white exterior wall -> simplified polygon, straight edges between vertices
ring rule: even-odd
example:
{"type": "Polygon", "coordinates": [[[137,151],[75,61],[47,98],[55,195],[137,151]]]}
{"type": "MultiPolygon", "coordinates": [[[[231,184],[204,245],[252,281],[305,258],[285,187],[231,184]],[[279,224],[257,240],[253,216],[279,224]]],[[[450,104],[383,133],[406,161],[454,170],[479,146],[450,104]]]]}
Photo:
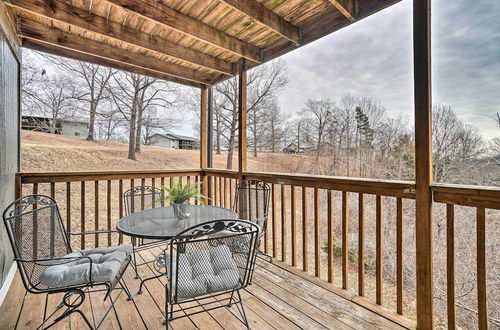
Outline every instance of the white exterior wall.
{"type": "Polygon", "coordinates": [[[179,141],[159,136],[153,136],[150,141],[151,145],[160,147],[167,148],[179,149],[179,141]]]}
{"type": "Polygon", "coordinates": [[[86,138],[87,136],[88,131],[86,123],[82,123],[64,122],[64,120],[61,124],[61,135],[76,137],[82,138],[86,138]]]}

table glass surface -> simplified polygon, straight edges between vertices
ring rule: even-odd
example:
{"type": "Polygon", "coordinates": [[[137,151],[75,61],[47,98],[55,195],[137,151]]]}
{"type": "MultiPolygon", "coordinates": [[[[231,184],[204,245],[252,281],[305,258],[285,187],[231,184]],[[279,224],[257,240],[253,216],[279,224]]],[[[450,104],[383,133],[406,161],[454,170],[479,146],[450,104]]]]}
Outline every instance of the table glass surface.
{"type": "Polygon", "coordinates": [[[169,239],[173,237],[184,230],[196,225],[214,220],[225,219],[236,219],[236,213],[229,209],[214,206],[196,205],[188,205],[188,212],[189,216],[185,219],[177,219],[174,215],[174,211],[172,207],[165,207],[149,209],[133,213],[120,219],[116,226],[118,231],[125,235],[140,238],[163,239],[169,239]]]}

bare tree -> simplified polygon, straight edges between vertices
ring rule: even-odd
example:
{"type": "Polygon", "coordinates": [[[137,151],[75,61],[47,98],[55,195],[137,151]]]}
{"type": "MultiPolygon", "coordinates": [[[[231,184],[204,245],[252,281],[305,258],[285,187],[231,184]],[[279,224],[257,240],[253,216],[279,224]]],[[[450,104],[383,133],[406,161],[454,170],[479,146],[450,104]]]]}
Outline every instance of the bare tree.
{"type": "Polygon", "coordinates": [[[302,119],[307,128],[307,132],[310,142],[314,143],[316,152],[316,159],[318,159],[322,149],[327,128],[331,123],[333,119],[334,103],[328,100],[321,100],[317,101],[313,100],[307,100],[301,114],[302,119]]]}
{"type": "MultiPolygon", "coordinates": [[[[173,127],[174,119],[169,118],[170,106],[174,105],[177,98],[176,90],[171,84],[153,78],[131,73],[124,72],[113,76],[113,82],[109,89],[114,103],[124,120],[128,122],[129,132],[128,140],[129,144],[128,158],[133,160],[137,159],[135,153],[140,151],[141,137],[143,134],[143,126],[148,134],[154,128],[159,128],[163,126],[164,129],[173,127]],[[163,120],[157,118],[161,116],[166,119],[163,120]],[[162,110],[163,114],[159,114],[162,110]]],[[[147,135],[141,141],[147,140],[147,135]]]]}
{"type": "Polygon", "coordinates": [[[459,168],[463,171],[464,166],[469,162],[478,158],[483,151],[484,143],[476,129],[469,125],[464,124],[456,115],[452,108],[442,105],[435,105],[433,108],[433,162],[435,181],[442,182],[453,180],[453,176],[459,168]]]}
{"type": "Polygon", "coordinates": [[[276,100],[274,100],[265,108],[264,117],[264,124],[266,132],[263,135],[265,139],[265,144],[270,148],[271,152],[275,153],[278,147],[281,143],[284,137],[284,130],[282,129],[284,121],[284,119],[278,104],[276,100]]]}
{"type": "Polygon", "coordinates": [[[95,140],[95,125],[99,104],[107,97],[106,93],[110,78],[115,75],[117,71],[104,67],[90,63],[82,62],[55,56],[45,55],[48,61],[56,65],[64,74],[71,75],[74,84],[78,86],[79,92],[78,99],[86,105],[85,110],[88,114],[88,129],[87,140],[95,140]]]}
{"type": "Polygon", "coordinates": [[[75,88],[67,78],[56,76],[53,78],[49,78],[41,80],[37,82],[39,89],[33,102],[35,108],[30,109],[29,113],[42,115],[50,118],[50,127],[48,127],[50,133],[57,133],[57,125],[61,118],[74,118],[76,113],[75,102],[75,88]]]}
{"type": "Polygon", "coordinates": [[[248,78],[248,92],[249,90],[247,115],[248,125],[251,139],[249,141],[253,151],[253,156],[257,158],[257,153],[259,146],[263,143],[262,138],[265,134],[263,134],[266,127],[265,118],[266,120],[266,111],[273,107],[273,103],[276,103],[276,93],[288,83],[288,80],[285,61],[280,60],[276,60],[267,65],[257,67],[250,72],[248,78]]]}
{"type": "MultiPolygon", "coordinates": [[[[249,71],[247,80],[248,98],[247,111],[248,127],[250,131],[250,144],[253,148],[256,157],[259,144],[259,137],[261,136],[263,127],[261,125],[262,117],[262,111],[275,96],[279,89],[287,84],[286,65],[282,60],[277,60],[272,62],[258,67],[249,71]]],[[[214,112],[216,120],[215,126],[219,126],[217,133],[225,140],[228,149],[227,164],[227,168],[231,170],[234,150],[236,144],[238,121],[238,83],[236,78],[232,78],[221,83],[215,86],[215,99],[220,101],[214,105],[214,112]]]]}

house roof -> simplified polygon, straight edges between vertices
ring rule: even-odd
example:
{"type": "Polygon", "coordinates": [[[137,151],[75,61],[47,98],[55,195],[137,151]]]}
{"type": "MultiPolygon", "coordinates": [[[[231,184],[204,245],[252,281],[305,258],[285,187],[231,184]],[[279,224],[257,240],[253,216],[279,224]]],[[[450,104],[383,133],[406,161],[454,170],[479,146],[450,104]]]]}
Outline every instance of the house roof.
{"type": "Polygon", "coordinates": [[[21,0],[2,0],[10,10],[11,20],[16,27],[23,46],[44,52],[159,78],[195,87],[209,87],[236,75],[238,64],[246,70],[280,56],[369,16],[401,0],[196,0],[99,0],[59,0],[43,1],[21,0]]]}
{"type": "Polygon", "coordinates": [[[172,140],[176,140],[191,141],[195,142],[196,140],[194,137],[186,136],[170,133],[162,134],[156,133],[152,135],[148,138],[150,139],[155,136],[159,136],[165,138],[171,139],[172,140]]]}
{"type": "MultiPolygon", "coordinates": [[[[62,118],[64,119],[59,119],[57,120],[61,122],[72,123],[83,124],[87,125],[88,123],[87,121],[81,120],[70,119],[66,119],[62,118]]],[[[44,116],[25,115],[22,115],[22,119],[35,118],[33,119],[42,120],[52,120],[52,118],[44,116]]]]}

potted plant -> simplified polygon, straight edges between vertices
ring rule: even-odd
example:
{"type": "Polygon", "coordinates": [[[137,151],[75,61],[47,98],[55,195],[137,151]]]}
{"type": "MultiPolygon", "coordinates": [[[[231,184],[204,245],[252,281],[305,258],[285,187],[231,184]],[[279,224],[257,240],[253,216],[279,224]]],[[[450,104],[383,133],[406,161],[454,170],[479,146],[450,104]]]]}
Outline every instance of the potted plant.
{"type": "Polygon", "coordinates": [[[193,185],[187,184],[183,185],[180,179],[177,184],[172,187],[161,186],[161,189],[165,191],[166,193],[164,200],[173,207],[175,217],[178,219],[184,219],[189,216],[188,209],[189,201],[192,199],[197,200],[201,204],[203,204],[203,200],[208,197],[203,195],[198,191],[202,183],[200,182],[193,185]]]}

